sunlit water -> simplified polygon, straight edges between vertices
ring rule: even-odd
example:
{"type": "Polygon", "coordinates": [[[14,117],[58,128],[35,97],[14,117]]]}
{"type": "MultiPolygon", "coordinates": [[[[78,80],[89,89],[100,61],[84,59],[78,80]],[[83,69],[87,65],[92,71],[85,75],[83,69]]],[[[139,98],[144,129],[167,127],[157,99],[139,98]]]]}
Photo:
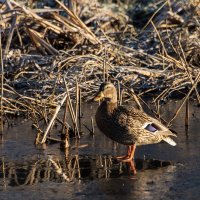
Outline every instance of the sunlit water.
{"type": "MultiPolygon", "coordinates": [[[[172,128],[178,133],[177,146],[173,147],[165,143],[138,147],[136,151],[136,158],[147,159],[155,158],[161,160],[171,161],[175,164],[169,166],[155,169],[149,169],[146,167],[138,172],[135,176],[131,174],[125,164],[120,164],[113,161],[112,156],[124,154],[126,148],[122,145],[117,146],[95,128],[95,133],[93,137],[85,127],[81,125],[84,132],[79,142],[71,140],[71,144],[73,148],[66,152],[60,150],[60,144],[41,145],[35,146],[34,142],[36,131],[31,128],[31,122],[19,123],[15,120],[16,126],[5,130],[0,148],[0,199],[96,199],[142,199],[199,199],[200,193],[200,173],[199,169],[200,163],[200,158],[199,154],[200,150],[200,141],[199,137],[200,121],[199,108],[191,103],[190,108],[190,117],[188,130],[186,130],[184,124],[185,112],[184,107],[181,111],[178,116],[173,122],[172,128]],[[63,169],[60,172],[56,167],[63,169]],[[80,148],[76,148],[77,144],[80,148]]],[[[166,120],[170,120],[181,102],[174,102],[174,101],[162,106],[161,112],[166,120]]],[[[96,108],[96,104],[84,105],[83,112],[84,115],[82,121],[88,128],[91,128],[90,119],[94,115],[96,108]]]]}

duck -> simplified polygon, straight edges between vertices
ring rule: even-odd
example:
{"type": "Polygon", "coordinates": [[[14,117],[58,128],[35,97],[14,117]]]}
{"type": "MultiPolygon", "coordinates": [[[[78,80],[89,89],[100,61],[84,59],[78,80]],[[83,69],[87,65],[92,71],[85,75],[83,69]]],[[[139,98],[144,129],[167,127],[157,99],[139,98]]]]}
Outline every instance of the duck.
{"type": "Polygon", "coordinates": [[[176,135],[158,120],[152,117],[143,111],[136,108],[132,106],[118,106],[117,91],[114,85],[110,82],[104,82],[100,85],[99,90],[93,100],[101,102],[97,109],[95,116],[96,123],[99,130],[109,138],[114,141],[120,144],[126,145],[128,147],[127,154],[128,155],[115,157],[120,161],[124,162],[129,163],[135,175],[137,171],[133,165],[134,156],[135,152],[137,146],[143,145],[154,144],[164,141],[170,145],[176,146],[176,142],[170,137],[177,137],[176,135]]]}

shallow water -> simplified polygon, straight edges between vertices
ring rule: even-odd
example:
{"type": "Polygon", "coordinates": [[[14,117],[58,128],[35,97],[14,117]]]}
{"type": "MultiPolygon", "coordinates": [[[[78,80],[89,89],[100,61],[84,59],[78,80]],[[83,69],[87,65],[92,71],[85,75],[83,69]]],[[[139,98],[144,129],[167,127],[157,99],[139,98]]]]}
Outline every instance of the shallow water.
{"type": "MultiPolygon", "coordinates": [[[[135,176],[131,174],[129,167],[124,164],[116,162],[112,156],[124,154],[126,148],[122,145],[115,145],[95,128],[95,135],[91,136],[88,130],[82,126],[84,133],[79,142],[71,139],[72,148],[68,151],[61,151],[58,143],[47,145],[34,146],[34,141],[36,132],[31,127],[31,123],[27,121],[21,123],[14,119],[15,127],[5,130],[2,142],[0,145],[0,199],[100,199],[143,199],[198,199],[200,195],[200,173],[199,169],[200,163],[200,158],[199,154],[200,150],[200,141],[199,136],[200,122],[199,108],[193,104],[190,105],[190,118],[188,130],[185,129],[184,122],[185,112],[183,108],[176,120],[174,120],[172,128],[178,133],[177,146],[173,147],[165,143],[138,147],[136,151],[136,157],[141,159],[144,165],[140,166],[138,172],[135,176]],[[173,164],[166,167],[159,167],[157,168],[146,166],[146,162],[150,162],[152,158],[165,161],[172,161],[173,164]],[[79,144],[79,148],[75,147],[79,144]]],[[[173,115],[180,102],[173,101],[161,107],[162,117],[169,121],[173,115]]],[[[96,104],[85,105],[83,109],[84,116],[82,122],[90,128],[90,117],[94,115],[96,108],[96,104]]]]}

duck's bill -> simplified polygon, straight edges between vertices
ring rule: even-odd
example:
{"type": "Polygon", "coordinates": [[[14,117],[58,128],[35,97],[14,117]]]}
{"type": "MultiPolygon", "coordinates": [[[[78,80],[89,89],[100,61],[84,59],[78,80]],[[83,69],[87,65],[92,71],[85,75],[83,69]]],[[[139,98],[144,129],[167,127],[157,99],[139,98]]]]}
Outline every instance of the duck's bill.
{"type": "Polygon", "coordinates": [[[94,98],[93,100],[95,101],[99,101],[103,99],[104,98],[104,94],[101,92],[99,92],[94,98]]]}

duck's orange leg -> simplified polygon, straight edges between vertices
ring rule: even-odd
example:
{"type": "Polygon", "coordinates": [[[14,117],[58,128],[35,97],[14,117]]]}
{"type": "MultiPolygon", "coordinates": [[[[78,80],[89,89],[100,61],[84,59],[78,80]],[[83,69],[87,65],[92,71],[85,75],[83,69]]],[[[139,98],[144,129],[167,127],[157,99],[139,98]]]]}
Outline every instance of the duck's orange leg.
{"type": "Polygon", "coordinates": [[[129,146],[128,153],[127,157],[125,159],[121,159],[122,162],[129,162],[133,160],[136,147],[136,145],[134,144],[131,146],[129,146]]]}
{"type": "Polygon", "coordinates": [[[134,160],[133,160],[129,162],[130,167],[134,175],[137,173],[134,162],[134,160]]]}
{"type": "Polygon", "coordinates": [[[123,156],[119,157],[118,158],[119,161],[128,163],[129,164],[131,169],[134,175],[135,173],[136,175],[136,170],[133,159],[134,158],[135,148],[136,150],[136,145],[134,144],[135,145],[128,146],[128,149],[127,156],[123,156]]]}
{"type": "Polygon", "coordinates": [[[132,146],[128,146],[127,153],[127,155],[125,156],[116,156],[115,158],[120,161],[125,160],[123,159],[128,159],[130,157],[131,151],[132,146]]]}

